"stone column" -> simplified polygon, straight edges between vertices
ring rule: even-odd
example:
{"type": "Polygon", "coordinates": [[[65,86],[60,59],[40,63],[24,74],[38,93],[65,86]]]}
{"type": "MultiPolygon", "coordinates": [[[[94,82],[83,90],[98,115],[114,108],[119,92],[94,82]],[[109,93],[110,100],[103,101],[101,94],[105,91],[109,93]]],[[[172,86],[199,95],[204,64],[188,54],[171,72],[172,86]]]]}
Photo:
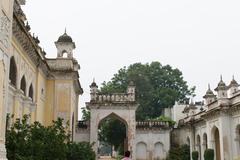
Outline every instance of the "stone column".
{"type": "Polygon", "coordinates": [[[94,152],[96,153],[96,159],[98,159],[97,149],[98,143],[97,145],[98,141],[98,128],[99,118],[94,109],[91,109],[91,113],[90,128],[90,142],[91,144],[94,143],[93,147],[92,147],[94,152]]]}
{"type": "Polygon", "coordinates": [[[6,109],[4,103],[4,82],[5,76],[4,69],[3,54],[3,53],[0,49],[0,76],[1,74],[0,79],[0,118],[1,116],[0,121],[0,160],[5,159],[6,159],[6,155],[5,142],[5,129],[6,123],[5,125],[6,117],[6,109]]]}
{"type": "Polygon", "coordinates": [[[231,129],[230,117],[225,113],[221,113],[221,117],[219,118],[220,126],[219,132],[220,144],[221,158],[224,160],[233,159],[231,141],[231,131],[230,127],[231,129]],[[226,129],[226,126],[229,126],[229,129],[226,129]]]}

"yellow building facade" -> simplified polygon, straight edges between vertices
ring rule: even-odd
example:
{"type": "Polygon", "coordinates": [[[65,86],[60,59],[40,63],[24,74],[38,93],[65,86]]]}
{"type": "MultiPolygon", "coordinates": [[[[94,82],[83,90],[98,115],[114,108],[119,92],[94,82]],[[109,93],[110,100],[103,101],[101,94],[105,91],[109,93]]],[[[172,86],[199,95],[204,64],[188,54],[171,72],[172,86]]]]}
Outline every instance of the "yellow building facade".
{"type": "Polygon", "coordinates": [[[63,118],[65,122],[69,122],[70,126],[68,130],[72,131],[72,136],[74,136],[75,124],[78,119],[78,107],[79,95],[83,92],[80,84],[78,70],[81,68],[76,59],[73,58],[73,51],[75,48],[75,44],[70,36],[65,32],[55,43],[57,50],[55,59],[49,59],[45,57],[46,54],[39,45],[39,39],[30,34],[30,27],[27,22],[21,7],[25,2],[24,0],[0,0],[0,16],[1,20],[0,27],[0,119],[0,159],[6,158],[5,141],[5,134],[6,124],[10,124],[12,122],[6,122],[6,114],[14,115],[14,118],[22,118],[24,114],[30,114],[30,122],[38,121],[46,126],[51,124],[52,120],[56,120],[58,117],[63,118]]]}

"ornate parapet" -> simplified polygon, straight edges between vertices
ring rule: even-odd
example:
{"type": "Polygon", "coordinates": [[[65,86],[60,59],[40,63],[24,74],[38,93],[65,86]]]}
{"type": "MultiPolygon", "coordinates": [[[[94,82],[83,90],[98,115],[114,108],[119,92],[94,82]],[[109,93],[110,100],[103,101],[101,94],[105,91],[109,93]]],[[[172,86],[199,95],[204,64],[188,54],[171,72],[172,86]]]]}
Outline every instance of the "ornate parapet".
{"type": "Polygon", "coordinates": [[[136,123],[136,129],[139,130],[158,130],[171,129],[172,127],[171,123],[167,121],[139,121],[137,122],[136,123]]]}
{"type": "Polygon", "coordinates": [[[98,103],[103,103],[108,102],[115,103],[119,103],[134,102],[133,98],[131,94],[117,93],[119,94],[97,94],[91,101],[91,102],[98,103]]]}

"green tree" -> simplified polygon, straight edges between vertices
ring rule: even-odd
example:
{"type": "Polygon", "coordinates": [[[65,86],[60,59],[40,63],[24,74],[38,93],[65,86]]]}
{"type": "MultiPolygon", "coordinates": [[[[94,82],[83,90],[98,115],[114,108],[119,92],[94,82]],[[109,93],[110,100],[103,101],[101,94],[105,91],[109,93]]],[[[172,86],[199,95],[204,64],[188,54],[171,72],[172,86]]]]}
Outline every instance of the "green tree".
{"type": "MultiPolygon", "coordinates": [[[[158,62],[146,63],[148,64],[137,63],[133,64],[128,67],[124,67],[119,70],[113,77],[110,82],[103,82],[102,86],[99,91],[102,93],[110,93],[125,92],[130,81],[134,82],[136,86],[136,99],[139,104],[139,106],[136,112],[136,119],[138,120],[161,119],[162,112],[164,108],[171,107],[174,105],[175,101],[183,101],[187,99],[187,97],[193,95],[195,88],[189,88],[186,81],[184,81],[182,73],[180,70],[172,68],[170,65],[163,65],[158,62]]],[[[100,132],[106,132],[111,129],[106,127],[106,129],[100,132]]],[[[124,133],[119,133],[115,136],[119,137],[124,133]]],[[[109,126],[117,125],[110,122],[109,126]]],[[[102,135],[107,136],[109,135],[106,133],[101,133],[102,135]]],[[[120,126],[116,126],[116,128],[120,128],[120,126]]],[[[106,139],[110,139],[108,136],[106,139]]],[[[173,124],[175,123],[170,120],[173,124]]]]}
{"type": "Polygon", "coordinates": [[[101,89],[100,87],[100,92],[105,93],[125,92],[127,88],[129,81],[134,81],[136,88],[136,101],[140,104],[137,110],[136,115],[137,120],[142,120],[159,117],[162,113],[163,109],[174,105],[175,101],[181,101],[185,100],[188,96],[193,95],[195,87],[189,88],[186,81],[184,81],[183,76],[181,71],[177,69],[173,69],[170,65],[165,65],[165,66],[158,62],[153,62],[149,64],[136,63],[129,66],[128,68],[124,67],[119,70],[113,77],[110,82],[103,82],[101,89]]]}

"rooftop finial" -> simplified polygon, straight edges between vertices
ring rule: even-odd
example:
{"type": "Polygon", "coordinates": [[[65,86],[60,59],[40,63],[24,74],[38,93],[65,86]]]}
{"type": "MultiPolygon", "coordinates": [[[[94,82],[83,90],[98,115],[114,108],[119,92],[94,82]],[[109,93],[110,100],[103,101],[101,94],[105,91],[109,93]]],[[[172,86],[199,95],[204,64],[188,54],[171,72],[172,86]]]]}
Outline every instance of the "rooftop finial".
{"type": "Polygon", "coordinates": [[[222,77],[222,73],[220,76],[220,80],[223,81],[222,77]]]}
{"type": "Polygon", "coordinates": [[[66,35],[66,26],[65,28],[65,32],[64,32],[66,35]]]}
{"type": "Polygon", "coordinates": [[[232,79],[235,80],[234,74],[233,73],[232,79]]]}
{"type": "Polygon", "coordinates": [[[210,90],[210,82],[208,85],[208,89],[210,90]]]}
{"type": "Polygon", "coordinates": [[[95,82],[95,76],[93,79],[93,82],[95,82]]]}

